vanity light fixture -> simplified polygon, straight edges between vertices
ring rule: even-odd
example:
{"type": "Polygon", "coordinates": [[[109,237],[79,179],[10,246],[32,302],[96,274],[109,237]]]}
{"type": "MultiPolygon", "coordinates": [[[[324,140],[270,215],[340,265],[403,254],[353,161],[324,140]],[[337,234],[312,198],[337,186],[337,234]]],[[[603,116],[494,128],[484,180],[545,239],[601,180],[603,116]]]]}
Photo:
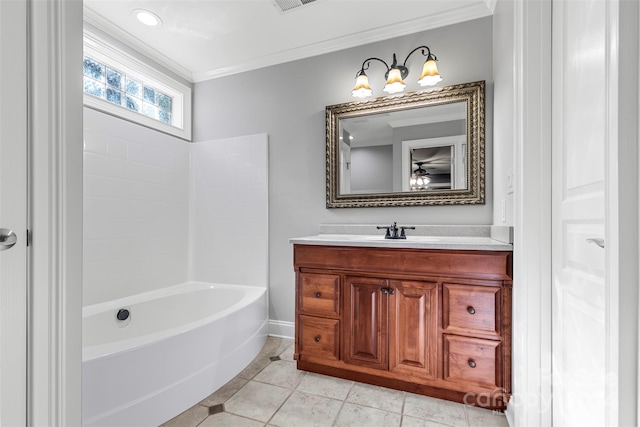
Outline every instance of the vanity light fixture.
{"type": "Polygon", "coordinates": [[[163,23],[159,16],[152,12],[144,9],[134,9],[131,14],[140,22],[145,25],[153,27],[159,26],[163,23]]]}
{"type": "Polygon", "coordinates": [[[437,57],[431,53],[429,47],[425,46],[419,46],[410,52],[405,59],[402,65],[398,65],[395,52],[393,55],[393,61],[390,67],[383,59],[374,57],[366,59],[362,64],[361,68],[356,75],[356,84],[352,91],[352,95],[357,98],[364,98],[372,95],[373,91],[369,84],[368,77],[365,72],[370,66],[370,61],[375,60],[383,63],[387,69],[385,76],[387,80],[386,85],[382,90],[390,94],[402,92],[406,86],[404,79],[408,76],[409,70],[406,65],[409,58],[416,51],[421,50],[422,55],[426,57],[423,67],[422,74],[418,80],[419,86],[429,86],[434,85],[442,80],[437,68],[437,57]]]}

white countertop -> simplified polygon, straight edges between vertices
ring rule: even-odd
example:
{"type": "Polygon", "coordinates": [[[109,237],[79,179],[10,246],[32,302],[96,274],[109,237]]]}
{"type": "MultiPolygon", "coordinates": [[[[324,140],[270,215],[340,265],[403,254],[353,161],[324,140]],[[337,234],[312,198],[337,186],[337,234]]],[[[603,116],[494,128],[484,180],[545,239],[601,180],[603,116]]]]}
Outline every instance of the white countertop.
{"type": "Polygon", "coordinates": [[[434,249],[469,250],[480,250],[513,251],[513,245],[487,237],[465,236],[407,236],[407,239],[385,239],[383,234],[379,235],[335,234],[319,234],[317,235],[289,239],[290,244],[325,245],[338,246],[383,247],[434,249]]]}

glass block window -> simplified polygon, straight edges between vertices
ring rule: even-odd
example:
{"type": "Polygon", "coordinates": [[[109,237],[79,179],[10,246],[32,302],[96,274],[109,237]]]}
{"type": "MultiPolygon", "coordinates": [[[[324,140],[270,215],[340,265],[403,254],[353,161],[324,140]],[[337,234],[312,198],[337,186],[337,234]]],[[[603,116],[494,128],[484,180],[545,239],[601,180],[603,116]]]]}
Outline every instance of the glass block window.
{"type": "Polygon", "coordinates": [[[191,140],[191,111],[192,89],[189,76],[173,71],[178,79],[155,67],[153,62],[142,53],[123,52],[98,35],[85,28],[84,35],[83,78],[84,106],[102,111],[108,114],[188,140],[191,140]]]}
{"type": "Polygon", "coordinates": [[[84,93],[104,99],[110,102],[164,123],[171,125],[172,107],[172,97],[160,90],[107,65],[88,56],[84,56],[83,66],[84,82],[84,93]]]}

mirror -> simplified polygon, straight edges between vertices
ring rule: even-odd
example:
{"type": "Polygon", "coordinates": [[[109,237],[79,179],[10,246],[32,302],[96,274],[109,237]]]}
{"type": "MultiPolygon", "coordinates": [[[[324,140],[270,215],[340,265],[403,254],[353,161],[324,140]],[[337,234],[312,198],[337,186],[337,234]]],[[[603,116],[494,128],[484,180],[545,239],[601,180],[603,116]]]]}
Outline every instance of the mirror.
{"type": "Polygon", "coordinates": [[[327,208],[481,204],[485,204],[485,115],[484,110],[485,81],[481,81],[392,96],[379,97],[368,101],[356,101],[326,107],[326,174],[327,208]]]}

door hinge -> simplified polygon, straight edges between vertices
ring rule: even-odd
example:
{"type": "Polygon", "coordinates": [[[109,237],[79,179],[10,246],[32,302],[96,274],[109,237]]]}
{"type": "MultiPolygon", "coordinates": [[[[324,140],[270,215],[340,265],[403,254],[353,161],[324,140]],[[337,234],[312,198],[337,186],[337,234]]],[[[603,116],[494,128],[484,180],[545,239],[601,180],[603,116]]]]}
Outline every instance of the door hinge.
{"type": "Polygon", "coordinates": [[[26,232],[26,245],[28,248],[31,244],[31,234],[30,230],[27,229],[26,232]]]}

